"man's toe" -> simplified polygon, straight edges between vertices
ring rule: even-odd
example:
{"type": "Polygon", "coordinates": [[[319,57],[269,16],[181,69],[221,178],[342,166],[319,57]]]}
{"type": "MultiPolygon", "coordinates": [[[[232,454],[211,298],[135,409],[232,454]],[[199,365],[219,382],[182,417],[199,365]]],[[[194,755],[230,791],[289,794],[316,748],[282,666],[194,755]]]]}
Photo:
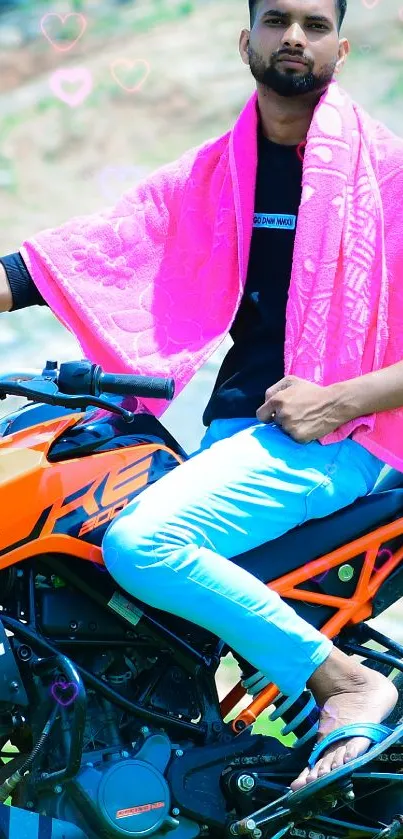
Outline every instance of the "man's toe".
{"type": "Polygon", "coordinates": [[[345,743],[344,745],[336,749],[332,757],[333,757],[330,767],[329,771],[332,771],[340,767],[344,764],[346,749],[345,743]]]}
{"type": "Polygon", "coordinates": [[[345,749],[344,764],[354,759],[367,750],[371,744],[370,741],[365,738],[356,737],[349,741],[345,749]]]}
{"type": "Polygon", "coordinates": [[[305,768],[300,774],[294,782],[292,782],[291,787],[292,791],[296,791],[296,790],[300,789],[306,785],[308,776],[310,771],[309,768],[305,768]]]}

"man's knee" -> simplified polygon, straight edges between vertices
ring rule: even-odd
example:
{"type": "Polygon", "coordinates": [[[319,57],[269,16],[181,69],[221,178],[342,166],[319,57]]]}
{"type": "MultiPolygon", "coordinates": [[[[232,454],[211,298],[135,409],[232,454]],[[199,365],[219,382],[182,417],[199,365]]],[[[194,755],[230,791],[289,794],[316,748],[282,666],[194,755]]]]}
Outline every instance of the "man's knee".
{"type": "Polygon", "coordinates": [[[182,547],[192,541],[192,536],[181,523],[174,521],[161,521],[157,516],[152,519],[145,517],[137,506],[130,514],[118,515],[109,526],[103,538],[102,547],[103,556],[106,568],[115,575],[119,565],[124,568],[129,563],[132,570],[145,568],[154,562],[166,559],[175,549],[182,547]]]}
{"type": "Polygon", "coordinates": [[[141,555],[143,551],[150,547],[151,542],[150,538],[152,534],[148,530],[135,509],[130,515],[123,517],[119,515],[112,521],[103,537],[102,546],[103,555],[106,566],[109,570],[113,566],[119,561],[124,562],[126,558],[129,554],[132,560],[141,555]]]}

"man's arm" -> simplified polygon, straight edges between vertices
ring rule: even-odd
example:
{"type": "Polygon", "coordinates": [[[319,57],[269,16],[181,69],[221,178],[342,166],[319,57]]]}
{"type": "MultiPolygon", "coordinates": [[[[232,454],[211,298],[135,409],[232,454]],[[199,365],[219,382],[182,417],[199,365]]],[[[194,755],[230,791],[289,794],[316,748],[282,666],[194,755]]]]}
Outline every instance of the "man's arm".
{"type": "Polygon", "coordinates": [[[13,300],[10,285],[8,281],[5,269],[2,263],[0,261],[0,312],[9,312],[13,305],[13,300]]]}
{"type": "Polygon", "coordinates": [[[0,312],[12,312],[35,305],[47,305],[34,283],[30,274],[20,253],[17,252],[0,257],[0,312]]]}
{"type": "Polygon", "coordinates": [[[275,416],[275,423],[298,442],[304,443],[320,439],[346,423],[361,416],[393,410],[403,407],[403,360],[396,363],[353,379],[325,386],[321,386],[294,375],[288,375],[265,391],[265,400],[255,414],[261,422],[270,423],[275,416]]]}
{"type": "Polygon", "coordinates": [[[334,392],[336,404],[340,405],[345,412],[347,419],[353,419],[368,414],[397,409],[403,407],[403,360],[382,369],[368,373],[354,379],[348,380],[328,386],[334,392]]]}

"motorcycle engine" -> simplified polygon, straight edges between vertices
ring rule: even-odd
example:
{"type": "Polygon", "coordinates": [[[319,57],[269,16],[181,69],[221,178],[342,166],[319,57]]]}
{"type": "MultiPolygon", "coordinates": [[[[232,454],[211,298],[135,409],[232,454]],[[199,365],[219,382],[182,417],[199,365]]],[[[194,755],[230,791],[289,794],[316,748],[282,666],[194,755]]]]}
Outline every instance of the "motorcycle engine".
{"type": "Polygon", "coordinates": [[[149,736],[134,757],[116,759],[96,765],[85,764],[70,785],[68,796],[62,796],[58,801],[57,817],[80,825],[88,833],[88,826],[94,830],[94,837],[101,833],[113,837],[142,837],[151,835],[157,839],[163,839],[168,831],[173,839],[194,839],[200,832],[199,825],[183,816],[176,818],[170,814],[171,806],[170,792],[164,773],[172,754],[172,745],[167,735],[162,732],[149,736]]]}

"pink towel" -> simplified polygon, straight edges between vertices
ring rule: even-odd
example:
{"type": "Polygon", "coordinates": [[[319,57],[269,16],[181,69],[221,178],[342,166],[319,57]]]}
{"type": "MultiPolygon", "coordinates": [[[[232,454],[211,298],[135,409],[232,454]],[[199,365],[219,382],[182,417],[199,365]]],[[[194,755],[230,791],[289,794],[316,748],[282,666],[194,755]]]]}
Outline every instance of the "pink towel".
{"type": "MultiPolygon", "coordinates": [[[[246,280],[252,230],[257,162],[257,92],[253,93],[231,131],[186,152],[179,160],[162,167],[127,193],[114,206],[94,215],[77,217],[58,228],[44,231],[24,243],[21,252],[38,288],[59,319],[76,335],[86,356],[111,372],[131,372],[175,378],[177,395],[225,338],[238,310],[246,280]]],[[[304,155],[302,193],[298,219],[286,319],[285,374],[293,374],[321,385],[346,380],[403,360],[403,140],[367,115],[334,80],[319,100],[311,122],[304,155]]],[[[323,444],[338,441],[350,435],[386,463],[403,472],[403,408],[355,419],[320,440],[323,444]]],[[[165,401],[143,400],[144,405],[158,417],[168,408],[165,401]]]]}

